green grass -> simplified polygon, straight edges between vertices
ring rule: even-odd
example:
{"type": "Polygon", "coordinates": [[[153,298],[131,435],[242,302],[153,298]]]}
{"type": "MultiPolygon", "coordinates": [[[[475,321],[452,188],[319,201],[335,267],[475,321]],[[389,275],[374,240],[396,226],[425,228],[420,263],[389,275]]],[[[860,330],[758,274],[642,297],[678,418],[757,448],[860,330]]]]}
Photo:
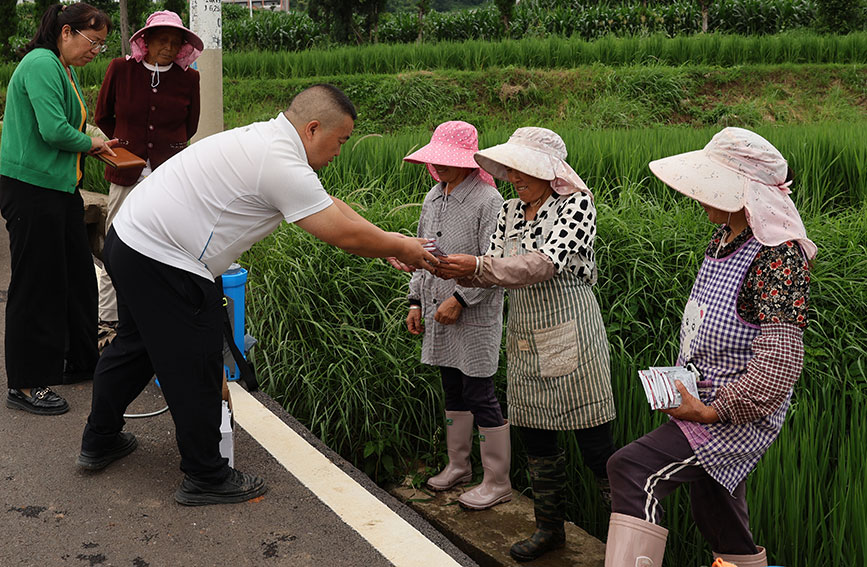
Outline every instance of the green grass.
{"type": "Polygon", "coordinates": [[[386,74],[422,70],[480,70],[511,65],[528,68],[561,69],[597,63],[615,66],[642,64],[657,64],[675,66],[687,64],[730,66],[752,64],[867,63],[867,33],[856,33],[843,36],[826,36],[804,32],[765,36],[742,36],[715,34],[669,38],[662,35],[625,38],[608,37],[592,41],[564,38],[510,40],[498,42],[475,41],[410,45],[376,45],[354,48],[313,49],[300,52],[254,52],[231,54],[224,58],[224,70],[233,77],[306,77],[361,73],[386,74]]]}

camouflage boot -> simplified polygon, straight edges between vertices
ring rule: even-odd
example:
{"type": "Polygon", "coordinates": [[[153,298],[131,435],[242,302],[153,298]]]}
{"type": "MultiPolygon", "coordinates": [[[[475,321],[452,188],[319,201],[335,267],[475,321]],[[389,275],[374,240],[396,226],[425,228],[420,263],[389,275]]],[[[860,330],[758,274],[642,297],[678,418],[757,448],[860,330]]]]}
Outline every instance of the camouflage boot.
{"type": "Polygon", "coordinates": [[[596,477],[596,480],[601,500],[606,509],[610,510],[612,502],[611,493],[611,487],[610,482],[608,478],[596,477]]]}
{"type": "Polygon", "coordinates": [[[536,530],[531,536],[512,545],[510,555],[517,561],[531,561],[550,551],[561,548],[565,545],[565,498],[564,489],[566,481],[565,466],[565,456],[562,452],[552,457],[529,457],[528,462],[532,479],[536,530]]]}

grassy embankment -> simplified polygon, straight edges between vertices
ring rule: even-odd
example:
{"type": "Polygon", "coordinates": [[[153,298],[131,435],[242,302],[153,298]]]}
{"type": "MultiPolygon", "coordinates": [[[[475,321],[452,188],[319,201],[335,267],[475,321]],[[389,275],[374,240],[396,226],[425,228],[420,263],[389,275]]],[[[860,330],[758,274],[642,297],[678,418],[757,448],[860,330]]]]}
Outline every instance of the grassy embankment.
{"type": "MultiPolygon", "coordinates": [[[[431,46],[405,46],[280,55],[247,54],[227,55],[225,93],[227,127],[272,117],[303,86],[325,80],[341,85],[359,105],[358,132],[322,176],[325,186],[386,229],[413,232],[421,199],[432,181],[421,167],[401,164],[401,157],[428,139],[431,129],[442,120],[462,118],[480,126],[483,147],[504,141],[515,127],[534,123],[556,129],[568,143],[571,163],[595,191],[599,213],[597,251],[600,273],[597,289],[612,347],[612,373],[619,416],[614,425],[618,443],[626,443],[653,428],[662,418],[649,412],[634,375],[637,368],[673,360],[681,311],[711,228],[699,207],[656,182],[645,166],[650,159],[701,147],[720,126],[753,126],[781,149],[798,175],[793,195],[820,250],[814,272],[805,366],[784,431],[750,479],[748,487],[753,531],[775,561],[790,567],[860,563],[867,554],[864,426],[867,415],[867,146],[867,70],[862,51],[839,58],[826,39],[720,39],[712,37],[696,40],[606,40],[588,45],[599,57],[577,64],[530,55],[532,43],[474,44],[463,51],[442,45],[443,64],[417,63],[431,46]],[[526,46],[515,67],[484,68],[495,54],[513,45],[526,46]],[[372,66],[390,57],[397,62],[391,67],[356,67],[356,59],[372,66]],[[664,55],[691,45],[687,59],[664,55]]],[[[323,245],[288,225],[252,249],[242,260],[251,272],[247,322],[260,342],[255,357],[268,391],[326,442],[382,482],[422,462],[434,467],[443,457],[438,375],[417,363],[420,343],[404,330],[406,277],[374,261],[359,259],[323,245]]],[[[709,555],[691,522],[685,492],[666,501],[666,523],[672,530],[666,564],[675,566],[707,564],[709,555]]],[[[570,517],[597,535],[604,535],[607,518],[597,499],[593,483],[570,440],[570,517]]],[[[516,446],[513,477],[517,486],[527,486],[523,452],[516,446]]],[[[92,102],[100,76],[96,65],[92,77],[83,75],[92,102]]],[[[98,185],[98,167],[88,169],[88,183],[98,185]]],[[[504,386],[502,370],[496,381],[501,394],[504,386]]]]}

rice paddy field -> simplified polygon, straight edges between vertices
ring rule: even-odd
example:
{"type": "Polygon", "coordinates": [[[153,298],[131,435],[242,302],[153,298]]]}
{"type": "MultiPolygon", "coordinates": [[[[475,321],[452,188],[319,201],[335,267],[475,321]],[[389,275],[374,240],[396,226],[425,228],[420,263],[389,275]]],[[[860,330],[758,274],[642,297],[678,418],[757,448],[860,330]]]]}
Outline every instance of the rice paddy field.
{"type": "MultiPolygon", "coordinates": [[[[664,421],[648,410],[635,374],[638,368],[673,361],[681,312],[712,228],[699,206],[678,196],[651,176],[646,164],[654,158],[702,147],[723,125],[743,125],[758,130],[783,152],[798,175],[793,196],[820,251],[814,271],[805,368],[784,430],[748,483],[753,532],[777,565],[798,566],[862,564],[867,554],[867,455],[862,425],[867,417],[867,157],[865,85],[867,73],[859,61],[804,63],[781,61],[735,66],[688,60],[675,64],[637,63],[627,57],[623,62],[473,69],[447,65],[364,74],[336,74],[324,58],[325,77],[261,78],[256,86],[232,77],[227,90],[291,91],[321,79],[339,83],[360,105],[359,133],[322,175],[325,186],[383,228],[413,234],[421,200],[432,181],[422,167],[402,163],[401,158],[427,141],[435,124],[455,117],[470,120],[480,127],[482,147],[505,141],[516,126],[542,124],[561,133],[570,151],[569,161],[595,191],[599,212],[597,251],[600,273],[596,290],[611,343],[612,377],[618,411],[616,442],[626,444],[664,421]]],[[[263,341],[255,359],[268,381],[267,390],[331,445],[382,483],[409,474],[419,481],[445,460],[438,373],[419,364],[420,342],[404,330],[406,277],[377,261],[363,260],[326,247],[288,225],[249,252],[243,260],[252,273],[248,304],[251,332],[263,341]]],[[[692,524],[685,490],[665,502],[670,535],[666,565],[709,565],[709,550],[692,524]]],[[[576,446],[570,446],[569,516],[604,539],[608,516],[597,496],[591,473],[582,467],[576,446]]],[[[512,474],[517,487],[529,485],[522,449],[516,446],[512,474]]],[[[502,369],[496,382],[504,400],[505,383],[502,369]]],[[[240,96],[254,106],[258,97],[240,96]]]]}
{"type": "MultiPolygon", "coordinates": [[[[479,126],[482,147],[504,142],[518,126],[539,125],[557,130],[569,147],[569,162],[594,191],[598,210],[597,258],[600,278],[595,289],[608,331],[618,417],[613,426],[620,446],[646,433],[667,418],[649,411],[635,370],[674,361],[681,314],[712,228],[701,208],[658,182],[646,167],[649,160],[702,147],[722,126],[735,125],[755,129],[780,149],[796,173],[793,196],[819,253],[813,270],[805,364],[783,432],[747,481],[752,528],[757,542],[768,548],[772,564],[800,567],[865,564],[867,560],[867,109],[866,36],[785,35],[760,37],[607,38],[593,42],[566,39],[487,43],[385,46],[292,53],[226,53],[224,67],[227,128],[272,117],[304,86],[325,80],[343,87],[360,109],[356,133],[321,176],[325,187],[382,228],[413,235],[424,194],[433,182],[423,167],[403,163],[401,158],[428,141],[433,127],[447,119],[465,119],[479,126]]],[[[241,258],[248,271],[247,325],[259,342],[253,356],[265,390],[332,447],[383,485],[408,476],[418,482],[445,462],[439,373],[419,363],[420,340],[405,331],[407,277],[381,261],[355,257],[324,245],[294,226],[283,226],[241,258]]],[[[672,567],[709,565],[711,554],[692,523],[685,489],[666,500],[664,524],[671,529],[665,564],[672,567]]],[[[608,517],[575,446],[569,445],[569,518],[604,540],[608,517]]],[[[512,477],[518,488],[529,486],[524,454],[515,436],[512,477]]],[[[101,77],[99,63],[81,74],[92,107],[101,77]]],[[[87,188],[102,190],[99,166],[87,166],[87,188]]],[[[0,66],[0,99],[12,69],[0,66]]],[[[505,401],[504,360],[495,382],[505,401]]],[[[512,189],[500,184],[507,199],[512,189]]]]}

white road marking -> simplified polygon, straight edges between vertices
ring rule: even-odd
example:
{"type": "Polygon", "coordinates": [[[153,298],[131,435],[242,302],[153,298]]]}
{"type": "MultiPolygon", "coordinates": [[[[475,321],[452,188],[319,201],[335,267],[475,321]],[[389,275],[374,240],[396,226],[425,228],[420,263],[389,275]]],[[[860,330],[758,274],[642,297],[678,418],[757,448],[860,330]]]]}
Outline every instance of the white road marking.
{"type": "Polygon", "coordinates": [[[273,456],[285,468],[337,514],[342,520],[356,531],[396,567],[422,566],[459,566],[456,561],[335,465],[235,382],[229,382],[235,421],[273,456]]]}

